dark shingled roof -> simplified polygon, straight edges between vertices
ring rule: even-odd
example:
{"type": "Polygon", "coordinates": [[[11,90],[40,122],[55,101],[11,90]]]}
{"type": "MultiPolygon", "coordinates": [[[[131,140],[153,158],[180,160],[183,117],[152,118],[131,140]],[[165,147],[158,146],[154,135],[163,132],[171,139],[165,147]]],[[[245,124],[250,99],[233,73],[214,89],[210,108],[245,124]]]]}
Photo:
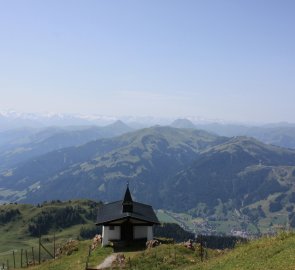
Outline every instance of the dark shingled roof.
{"type": "Polygon", "coordinates": [[[160,224],[157,217],[152,207],[152,206],[136,202],[133,201],[133,211],[131,212],[123,212],[122,209],[122,204],[124,200],[120,200],[120,201],[113,202],[111,203],[105,204],[99,207],[96,225],[100,225],[106,223],[122,219],[129,218],[156,224],[160,224]]]}

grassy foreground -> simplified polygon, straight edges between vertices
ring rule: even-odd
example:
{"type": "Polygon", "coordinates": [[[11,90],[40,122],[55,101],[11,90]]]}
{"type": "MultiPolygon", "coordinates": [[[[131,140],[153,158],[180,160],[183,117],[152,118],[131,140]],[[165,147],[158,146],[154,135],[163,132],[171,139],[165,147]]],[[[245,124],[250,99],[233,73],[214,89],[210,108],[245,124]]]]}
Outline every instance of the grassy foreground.
{"type": "MultiPolygon", "coordinates": [[[[233,250],[228,252],[209,261],[204,265],[204,269],[237,269],[241,270],[246,269],[253,269],[266,270],[270,269],[283,270],[295,270],[295,233],[282,232],[277,236],[255,240],[237,247],[233,250]]],[[[198,268],[190,268],[194,270],[198,268]]]]}
{"type": "MultiPolygon", "coordinates": [[[[207,258],[202,262],[200,258],[200,249],[196,246],[195,252],[187,249],[180,245],[164,245],[148,250],[144,250],[135,252],[129,251],[124,252],[126,259],[126,269],[136,269],[140,270],[151,269],[159,269],[163,270],[174,269],[184,269],[193,270],[202,269],[206,270],[221,269],[235,269],[239,270],[248,269],[255,269],[264,270],[272,269],[281,270],[295,269],[295,233],[288,233],[284,232],[274,237],[267,237],[251,241],[245,244],[240,245],[233,250],[219,251],[221,250],[206,250],[207,258]]],[[[31,269],[38,270],[65,270],[69,269],[84,270],[90,241],[80,241],[78,244],[78,249],[69,256],[65,255],[54,261],[48,261],[43,263],[39,266],[31,267],[31,269]]],[[[99,247],[91,254],[89,262],[91,266],[97,265],[113,252],[111,248],[101,248],[99,247]]]]}

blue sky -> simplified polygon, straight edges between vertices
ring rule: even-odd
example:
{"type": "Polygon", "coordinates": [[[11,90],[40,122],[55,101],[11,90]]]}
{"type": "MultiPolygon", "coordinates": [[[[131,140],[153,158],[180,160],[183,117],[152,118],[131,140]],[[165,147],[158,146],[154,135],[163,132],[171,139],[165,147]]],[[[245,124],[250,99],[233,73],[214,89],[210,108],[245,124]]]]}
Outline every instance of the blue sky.
{"type": "Polygon", "coordinates": [[[295,1],[249,0],[211,0],[195,1],[181,0],[146,0],[96,1],[58,0],[30,1],[0,0],[0,110],[12,109],[27,112],[92,113],[120,116],[126,115],[170,117],[201,116],[206,118],[223,119],[231,121],[264,122],[286,121],[295,122],[295,15],[295,1]]]}

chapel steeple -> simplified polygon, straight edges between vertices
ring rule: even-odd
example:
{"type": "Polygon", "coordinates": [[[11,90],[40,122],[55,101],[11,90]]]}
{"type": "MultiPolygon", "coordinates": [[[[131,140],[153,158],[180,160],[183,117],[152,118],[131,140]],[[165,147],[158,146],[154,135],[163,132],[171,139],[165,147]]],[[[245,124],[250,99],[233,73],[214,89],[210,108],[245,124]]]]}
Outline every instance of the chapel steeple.
{"type": "Polygon", "coordinates": [[[126,190],[122,204],[123,209],[123,213],[126,212],[133,212],[133,202],[129,188],[129,183],[127,183],[127,187],[126,190]]]}

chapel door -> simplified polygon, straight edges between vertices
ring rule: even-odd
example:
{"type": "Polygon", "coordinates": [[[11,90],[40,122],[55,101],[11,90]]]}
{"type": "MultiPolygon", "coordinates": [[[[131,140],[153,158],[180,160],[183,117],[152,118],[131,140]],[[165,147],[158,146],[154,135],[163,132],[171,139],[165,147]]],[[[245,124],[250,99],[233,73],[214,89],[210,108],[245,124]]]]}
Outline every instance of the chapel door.
{"type": "Polygon", "coordinates": [[[122,222],[121,229],[121,240],[128,241],[134,240],[133,239],[133,224],[127,221],[123,223],[122,222]]]}

